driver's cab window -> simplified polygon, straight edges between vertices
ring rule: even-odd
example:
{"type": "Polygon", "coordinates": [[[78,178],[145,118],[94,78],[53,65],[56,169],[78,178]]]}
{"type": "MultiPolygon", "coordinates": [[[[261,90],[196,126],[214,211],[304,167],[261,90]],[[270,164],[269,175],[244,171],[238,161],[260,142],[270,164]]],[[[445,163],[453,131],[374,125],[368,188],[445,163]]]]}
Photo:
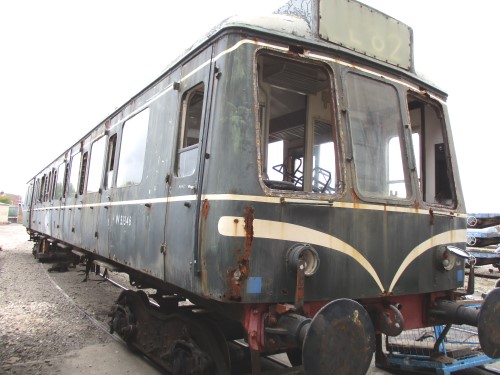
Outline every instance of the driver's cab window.
{"type": "Polygon", "coordinates": [[[261,54],[257,59],[259,115],[261,134],[262,171],[263,181],[266,186],[274,190],[297,191],[325,194],[339,194],[340,180],[340,172],[337,163],[339,159],[338,154],[337,131],[334,125],[332,83],[331,73],[324,65],[267,54],[261,54]]]}
{"type": "Polygon", "coordinates": [[[409,170],[405,150],[404,128],[402,119],[400,101],[396,87],[388,82],[349,72],[346,76],[346,84],[348,103],[349,124],[352,146],[357,191],[359,195],[368,199],[409,201],[412,193],[409,170]]]}
{"type": "Polygon", "coordinates": [[[444,124],[444,117],[441,105],[435,101],[411,93],[408,97],[408,111],[410,118],[414,155],[421,194],[425,202],[432,204],[451,206],[455,206],[456,202],[452,171],[450,163],[450,156],[446,136],[444,124]]]}

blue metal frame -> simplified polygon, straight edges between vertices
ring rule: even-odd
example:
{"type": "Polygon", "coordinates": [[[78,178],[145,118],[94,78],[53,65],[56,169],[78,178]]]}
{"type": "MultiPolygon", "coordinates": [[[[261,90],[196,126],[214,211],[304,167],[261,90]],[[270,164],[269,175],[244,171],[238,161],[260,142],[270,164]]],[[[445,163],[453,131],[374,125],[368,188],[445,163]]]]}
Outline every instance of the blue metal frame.
{"type": "MultiPolygon", "coordinates": [[[[499,361],[499,359],[493,359],[481,353],[476,354],[457,359],[448,357],[453,363],[444,363],[430,359],[429,356],[405,354],[388,354],[387,359],[388,367],[394,369],[399,369],[419,373],[424,373],[428,374],[430,370],[434,370],[435,374],[447,375],[454,371],[457,371],[484,365],[494,363],[499,361]]],[[[439,352],[447,356],[446,343],[458,343],[455,341],[446,338],[439,344],[439,352]]],[[[433,326],[436,340],[444,330],[445,326],[433,326]]],[[[475,341],[467,341],[466,344],[471,345],[480,345],[480,343],[475,341]]],[[[472,303],[467,306],[473,308],[481,306],[475,303],[472,303]]]]}
{"type": "Polygon", "coordinates": [[[448,375],[452,372],[466,369],[497,362],[499,359],[493,359],[483,354],[475,356],[459,359],[455,359],[453,363],[449,364],[445,364],[437,361],[432,361],[427,356],[409,355],[391,354],[386,357],[390,367],[412,372],[429,374],[429,370],[434,370],[436,374],[443,375],[448,375]]]}

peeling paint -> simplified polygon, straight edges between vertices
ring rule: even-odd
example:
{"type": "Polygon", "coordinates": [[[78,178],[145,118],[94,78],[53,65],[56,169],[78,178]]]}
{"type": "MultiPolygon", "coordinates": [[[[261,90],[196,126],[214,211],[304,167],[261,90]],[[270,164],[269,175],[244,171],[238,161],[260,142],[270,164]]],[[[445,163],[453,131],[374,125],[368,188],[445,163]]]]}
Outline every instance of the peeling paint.
{"type": "MultiPolygon", "coordinates": [[[[236,268],[229,269],[227,276],[229,280],[230,290],[230,299],[239,301],[241,298],[241,291],[243,283],[248,279],[250,273],[249,262],[254,235],[254,229],[253,225],[254,219],[254,208],[250,206],[246,206],[244,209],[244,217],[245,247],[242,255],[239,256],[236,268]]],[[[236,231],[239,224],[239,220],[234,220],[235,229],[236,231]]]]}
{"type": "Polygon", "coordinates": [[[203,217],[205,220],[207,219],[210,206],[208,199],[205,199],[203,203],[203,217]]]}

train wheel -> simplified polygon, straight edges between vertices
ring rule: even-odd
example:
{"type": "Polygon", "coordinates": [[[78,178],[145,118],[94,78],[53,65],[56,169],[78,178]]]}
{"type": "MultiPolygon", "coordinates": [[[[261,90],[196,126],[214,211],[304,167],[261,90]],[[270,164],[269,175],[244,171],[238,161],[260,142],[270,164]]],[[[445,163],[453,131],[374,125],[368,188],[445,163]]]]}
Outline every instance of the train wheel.
{"type": "Polygon", "coordinates": [[[371,362],[375,348],[375,335],[373,325],[367,311],[358,302],[348,299],[341,299],[333,301],[326,305],[315,315],[307,332],[303,344],[302,356],[305,373],[309,375],[349,374],[356,375],[366,374],[371,362]]]}
{"type": "Polygon", "coordinates": [[[110,315],[112,319],[110,323],[110,332],[112,333],[116,332],[121,337],[122,337],[127,344],[131,344],[137,332],[136,317],[131,308],[132,306],[131,300],[134,296],[133,292],[125,291],[120,294],[117,302],[114,306],[110,315]]]}
{"type": "Polygon", "coordinates": [[[164,332],[170,335],[166,340],[167,346],[171,348],[166,356],[171,365],[171,371],[173,375],[201,374],[206,375],[230,374],[230,363],[229,350],[224,336],[221,331],[215,324],[208,320],[191,315],[193,314],[176,313],[166,317],[164,332]]]}
{"type": "Polygon", "coordinates": [[[198,374],[203,375],[230,374],[230,363],[229,350],[223,333],[215,323],[190,311],[183,311],[179,308],[176,312],[164,313],[150,307],[147,295],[143,292],[123,291],[112,311],[111,332],[116,332],[133,348],[141,352],[170,373],[177,375],[198,374]]]}
{"type": "Polygon", "coordinates": [[[196,332],[193,332],[193,339],[199,347],[211,357],[214,365],[214,370],[213,374],[230,374],[230,357],[228,345],[224,336],[220,328],[214,323],[208,319],[193,319],[191,323],[195,322],[195,326],[196,332]]]}
{"type": "Polygon", "coordinates": [[[302,350],[295,348],[291,349],[288,349],[286,352],[288,358],[293,367],[302,365],[302,350]]]}
{"type": "Polygon", "coordinates": [[[141,299],[145,306],[146,304],[146,306],[150,303],[148,295],[142,290],[138,290],[136,293],[141,299]]]}

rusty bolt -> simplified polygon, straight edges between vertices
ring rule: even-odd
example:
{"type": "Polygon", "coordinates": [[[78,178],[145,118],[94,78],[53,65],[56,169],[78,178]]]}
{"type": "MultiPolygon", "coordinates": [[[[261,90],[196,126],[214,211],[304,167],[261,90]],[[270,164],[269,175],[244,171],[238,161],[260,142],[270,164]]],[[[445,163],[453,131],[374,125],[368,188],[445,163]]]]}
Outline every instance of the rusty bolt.
{"type": "Polygon", "coordinates": [[[251,331],[250,335],[253,339],[254,338],[257,336],[257,333],[254,329],[253,331],[251,331]]]}
{"type": "Polygon", "coordinates": [[[239,221],[238,219],[234,219],[234,223],[236,224],[240,222],[239,221]]]}

